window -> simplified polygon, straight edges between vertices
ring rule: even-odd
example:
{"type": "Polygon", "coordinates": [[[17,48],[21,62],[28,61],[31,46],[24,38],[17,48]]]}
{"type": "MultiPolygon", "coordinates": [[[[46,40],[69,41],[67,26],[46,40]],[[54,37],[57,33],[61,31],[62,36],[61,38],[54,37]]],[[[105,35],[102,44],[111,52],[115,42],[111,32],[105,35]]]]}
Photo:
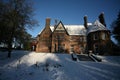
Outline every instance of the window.
{"type": "Polygon", "coordinates": [[[88,41],[86,39],[86,37],[83,37],[84,42],[88,41]]]}
{"type": "Polygon", "coordinates": [[[63,44],[62,47],[63,52],[65,52],[65,44],[63,44]]]}
{"type": "Polygon", "coordinates": [[[98,39],[98,33],[96,33],[93,35],[93,39],[96,40],[98,39]]]}
{"type": "Polygon", "coordinates": [[[83,40],[82,36],[81,38],[80,36],[80,42],[84,41],[83,40]]]}
{"type": "Polygon", "coordinates": [[[102,40],[105,40],[106,38],[106,34],[104,33],[102,33],[102,40]]]}
{"type": "Polygon", "coordinates": [[[84,46],[85,45],[80,45],[81,54],[83,54],[84,46]]]}
{"type": "Polygon", "coordinates": [[[73,39],[73,36],[70,36],[70,41],[74,40],[73,39]]]}
{"type": "Polygon", "coordinates": [[[70,52],[71,53],[75,52],[74,51],[74,45],[71,45],[70,52]]]}
{"type": "Polygon", "coordinates": [[[54,51],[56,52],[57,51],[56,48],[56,43],[54,46],[54,51]]]}
{"type": "Polygon", "coordinates": [[[86,37],[84,36],[82,37],[80,37],[80,42],[86,42],[86,37]]]}
{"type": "Polygon", "coordinates": [[[65,44],[61,45],[63,46],[63,49],[65,49],[65,44]]]}
{"type": "Polygon", "coordinates": [[[64,52],[65,50],[65,44],[61,45],[58,45],[58,52],[64,52]]]}
{"type": "Polygon", "coordinates": [[[64,35],[59,35],[55,37],[57,38],[55,39],[59,40],[63,40],[64,39],[64,35]]]}
{"type": "Polygon", "coordinates": [[[63,40],[64,39],[64,35],[60,36],[60,39],[63,40]]]}

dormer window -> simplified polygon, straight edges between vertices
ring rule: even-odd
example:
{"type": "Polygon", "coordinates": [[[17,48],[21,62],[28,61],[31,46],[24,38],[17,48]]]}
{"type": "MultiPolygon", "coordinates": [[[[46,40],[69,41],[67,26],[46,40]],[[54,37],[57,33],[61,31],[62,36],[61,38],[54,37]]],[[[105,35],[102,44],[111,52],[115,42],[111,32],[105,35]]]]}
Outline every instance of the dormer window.
{"type": "Polygon", "coordinates": [[[80,42],[84,41],[83,40],[82,36],[81,38],[80,36],[80,42]]]}

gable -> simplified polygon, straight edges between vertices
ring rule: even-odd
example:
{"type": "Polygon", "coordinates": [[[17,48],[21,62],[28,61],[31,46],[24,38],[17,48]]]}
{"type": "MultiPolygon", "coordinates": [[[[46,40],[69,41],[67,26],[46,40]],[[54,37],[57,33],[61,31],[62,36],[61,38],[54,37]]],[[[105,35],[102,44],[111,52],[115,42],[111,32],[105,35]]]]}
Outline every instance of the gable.
{"type": "Polygon", "coordinates": [[[55,31],[56,30],[65,30],[65,29],[62,23],[60,22],[56,27],[55,31]]]}
{"type": "Polygon", "coordinates": [[[49,28],[51,27],[46,27],[42,30],[41,29],[41,33],[40,31],[38,35],[40,37],[42,37],[46,35],[49,37],[52,33],[51,29],[49,28]]]}
{"type": "Polygon", "coordinates": [[[93,25],[88,26],[87,35],[92,32],[101,31],[108,31],[108,29],[102,24],[97,20],[92,24],[93,25]]]}
{"type": "MultiPolygon", "coordinates": [[[[53,31],[53,34],[54,32],[58,32],[58,33],[65,33],[68,34],[67,30],[65,28],[61,21],[58,24],[58,25],[54,26],[54,28],[52,28],[52,29],[54,29],[54,30],[50,30],[53,31]]],[[[51,28],[50,29],[51,29],[51,28]]]]}
{"type": "MultiPolygon", "coordinates": [[[[61,31],[64,30],[65,27],[65,31],[70,35],[86,35],[86,30],[84,26],[85,25],[64,25],[62,30],[62,28],[61,27],[61,31]]],[[[54,32],[54,28],[56,28],[54,26],[50,26],[51,31],[54,32]]],[[[58,30],[60,30],[59,28],[58,30]]],[[[57,30],[56,29],[56,31],[57,31],[57,30]]]]}

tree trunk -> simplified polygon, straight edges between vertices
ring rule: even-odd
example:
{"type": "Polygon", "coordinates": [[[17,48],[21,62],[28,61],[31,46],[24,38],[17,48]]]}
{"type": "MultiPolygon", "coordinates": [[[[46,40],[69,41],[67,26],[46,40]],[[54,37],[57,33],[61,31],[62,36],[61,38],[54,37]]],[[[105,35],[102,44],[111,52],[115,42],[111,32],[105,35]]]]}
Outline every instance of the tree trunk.
{"type": "Polygon", "coordinates": [[[11,50],[9,50],[8,53],[8,58],[11,58],[11,50]]]}
{"type": "Polygon", "coordinates": [[[8,58],[11,58],[12,47],[12,43],[10,42],[8,45],[8,58]]]}

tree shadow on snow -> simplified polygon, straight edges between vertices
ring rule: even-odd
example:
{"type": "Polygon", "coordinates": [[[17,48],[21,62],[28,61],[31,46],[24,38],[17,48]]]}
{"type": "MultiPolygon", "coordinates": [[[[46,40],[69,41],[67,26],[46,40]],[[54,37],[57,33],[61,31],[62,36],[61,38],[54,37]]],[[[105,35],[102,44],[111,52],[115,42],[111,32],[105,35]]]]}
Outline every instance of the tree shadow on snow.
{"type": "Polygon", "coordinates": [[[14,61],[16,61],[22,58],[22,57],[31,53],[30,51],[18,50],[13,50],[11,54],[11,58],[9,58],[7,57],[8,53],[9,52],[0,52],[0,62],[2,62],[2,64],[0,64],[0,66],[3,66],[14,61]]]}

